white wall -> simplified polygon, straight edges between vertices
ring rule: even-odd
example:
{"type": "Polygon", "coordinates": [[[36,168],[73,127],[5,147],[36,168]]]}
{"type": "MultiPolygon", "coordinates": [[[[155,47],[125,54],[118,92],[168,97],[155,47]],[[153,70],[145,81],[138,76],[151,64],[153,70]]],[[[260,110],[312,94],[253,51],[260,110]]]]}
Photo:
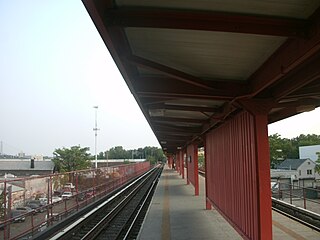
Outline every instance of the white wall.
{"type": "Polygon", "coordinates": [[[315,178],[315,164],[316,166],[315,162],[314,162],[310,160],[306,160],[303,164],[302,163],[298,169],[297,168],[298,173],[298,177],[299,179],[304,178],[315,178]],[[312,170],[312,174],[311,175],[309,174],[308,176],[307,171],[308,170],[312,170]],[[300,176],[299,171],[301,171],[301,175],[300,176]]]}
{"type": "Polygon", "coordinates": [[[316,161],[318,158],[318,154],[317,156],[316,152],[320,152],[320,145],[313,145],[311,146],[305,146],[299,147],[299,157],[300,159],[304,159],[308,158],[314,161],[316,161]]]}

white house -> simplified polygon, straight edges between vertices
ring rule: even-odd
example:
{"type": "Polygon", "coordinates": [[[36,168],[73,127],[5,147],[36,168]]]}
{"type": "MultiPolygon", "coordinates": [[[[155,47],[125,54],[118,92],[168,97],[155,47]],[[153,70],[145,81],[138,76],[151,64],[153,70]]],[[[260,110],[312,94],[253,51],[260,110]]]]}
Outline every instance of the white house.
{"type": "Polygon", "coordinates": [[[295,171],[294,178],[290,178],[292,179],[292,184],[301,186],[306,187],[314,187],[315,185],[316,179],[318,179],[319,175],[315,173],[315,169],[316,163],[313,161],[307,158],[308,159],[287,159],[277,166],[277,171],[284,171],[282,172],[288,171],[292,176],[292,172],[295,171]]]}

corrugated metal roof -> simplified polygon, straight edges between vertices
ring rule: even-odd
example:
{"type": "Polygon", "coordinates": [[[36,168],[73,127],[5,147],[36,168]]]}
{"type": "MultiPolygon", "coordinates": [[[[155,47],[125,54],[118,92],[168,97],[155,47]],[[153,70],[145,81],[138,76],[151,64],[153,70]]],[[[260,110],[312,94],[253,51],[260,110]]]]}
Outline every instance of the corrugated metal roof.
{"type": "Polygon", "coordinates": [[[293,170],[297,170],[304,162],[308,160],[309,161],[314,162],[309,159],[287,159],[282,162],[282,163],[277,166],[277,169],[293,170]]]}
{"type": "Polygon", "coordinates": [[[207,80],[228,79],[239,81],[247,80],[250,75],[269,57],[287,38],[282,37],[268,36],[249,34],[203,31],[150,28],[126,28],[127,37],[133,54],[170,67],[178,70],[207,80]]]}

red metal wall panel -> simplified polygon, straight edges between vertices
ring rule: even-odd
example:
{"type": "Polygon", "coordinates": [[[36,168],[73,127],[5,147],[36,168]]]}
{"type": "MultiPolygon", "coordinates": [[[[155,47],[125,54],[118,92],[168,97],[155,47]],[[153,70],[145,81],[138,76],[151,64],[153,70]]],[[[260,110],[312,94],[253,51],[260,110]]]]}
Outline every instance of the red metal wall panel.
{"type": "Polygon", "coordinates": [[[185,167],[184,168],[185,163],[184,165],[185,161],[185,151],[180,151],[180,155],[181,169],[181,174],[183,179],[184,179],[185,167]]]}
{"type": "Polygon", "coordinates": [[[177,172],[181,173],[180,172],[180,154],[179,150],[176,154],[176,159],[175,157],[176,164],[175,164],[177,172]]]}
{"type": "Polygon", "coordinates": [[[195,171],[194,166],[193,162],[194,163],[194,145],[188,145],[186,153],[187,159],[187,167],[188,169],[187,174],[188,172],[187,176],[188,182],[189,180],[194,187],[195,185],[194,173],[195,171]],[[189,160],[190,156],[191,158],[191,163],[189,160]]]}
{"type": "Polygon", "coordinates": [[[168,166],[169,168],[173,168],[173,157],[172,156],[168,156],[167,161],[168,166]]]}
{"type": "Polygon", "coordinates": [[[206,135],[206,143],[205,147],[206,153],[206,168],[207,185],[207,196],[212,203],[245,238],[252,239],[260,239],[259,234],[260,221],[259,216],[259,202],[258,183],[256,143],[255,120],[254,116],[246,112],[242,112],[231,120],[220,127],[212,131],[206,135]]]}
{"type": "Polygon", "coordinates": [[[187,175],[187,180],[191,182],[191,183],[195,188],[195,195],[199,195],[199,190],[198,171],[198,149],[196,144],[192,144],[187,147],[187,153],[186,151],[187,161],[187,170],[188,168],[187,175]]]}

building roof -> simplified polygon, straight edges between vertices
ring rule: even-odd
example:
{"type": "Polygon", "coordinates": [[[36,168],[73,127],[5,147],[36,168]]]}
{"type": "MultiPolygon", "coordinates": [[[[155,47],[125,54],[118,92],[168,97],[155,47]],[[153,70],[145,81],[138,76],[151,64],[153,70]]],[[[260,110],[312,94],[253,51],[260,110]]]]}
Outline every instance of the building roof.
{"type": "Polygon", "coordinates": [[[34,168],[31,168],[31,162],[32,161],[23,159],[24,160],[19,159],[15,159],[9,160],[5,159],[7,160],[0,160],[0,170],[4,171],[17,170],[28,171],[26,170],[39,171],[53,171],[54,167],[54,163],[50,160],[36,161],[34,161],[34,168]]]}
{"type": "Polygon", "coordinates": [[[282,163],[277,166],[277,169],[283,169],[292,170],[296,170],[307,160],[311,161],[312,163],[313,161],[309,159],[287,159],[282,162],[282,163]]]}

